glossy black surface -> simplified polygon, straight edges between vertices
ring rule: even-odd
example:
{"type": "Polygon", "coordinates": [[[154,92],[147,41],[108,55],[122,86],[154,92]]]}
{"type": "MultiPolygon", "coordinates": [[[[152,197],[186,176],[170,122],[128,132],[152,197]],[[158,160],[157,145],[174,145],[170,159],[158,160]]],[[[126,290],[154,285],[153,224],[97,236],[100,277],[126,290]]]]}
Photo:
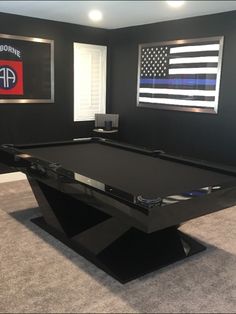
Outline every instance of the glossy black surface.
{"type": "Polygon", "coordinates": [[[4,145],[0,147],[0,162],[26,173],[44,218],[34,221],[40,226],[74,249],[121,282],[126,282],[154,270],[189,256],[204,249],[202,245],[177,231],[177,226],[186,221],[234,205],[236,201],[236,173],[234,169],[221,167],[205,163],[169,155],[157,150],[153,151],[99,138],[87,138],[74,141],[15,146],[11,145],[4,145]],[[151,174],[150,170],[160,166],[159,175],[151,174]],[[130,183],[129,177],[135,179],[130,183]],[[150,188],[150,193],[146,195],[150,188]]]}
{"type": "Polygon", "coordinates": [[[136,227],[148,232],[162,229],[223,208],[233,204],[236,181],[236,173],[234,169],[221,167],[205,163],[169,155],[157,150],[153,151],[101,138],[83,138],[72,141],[15,146],[5,145],[0,150],[0,161],[10,164],[15,167],[19,167],[23,172],[49,185],[74,196],[79,199],[89,198],[90,202],[104,205],[102,210],[108,213],[117,214],[133,220],[136,227]],[[153,171],[154,166],[160,171],[156,175],[153,171]],[[219,198],[221,199],[220,208],[217,204],[219,198]],[[100,150],[100,157],[95,152],[100,150]],[[160,216],[166,217],[160,220],[160,216]]]}
{"type": "Polygon", "coordinates": [[[40,182],[30,179],[30,183],[41,209],[44,218],[40,217],[32,220],[33,222],[82,255],[122,283],[125,283],[149,272],[183,259],[199,252],[206,248],[189,237],[178,231],[176,226],[168,228],[148,234],[133,227],[127,221],[105,214],[84,202],[79,201],[67,194],[65,194],[40,182]]]}
{"type": "Polygon", "coordinates": [[[149,272],[192,255],[205,249],[205,247],[177,230],[176,226],[148,234],[133,227],[129,222],[118,217],[105,214],[102,211],[87,204],[87,202],[78,200],[71,195],[60,191],[36,180],[29,179],[30,184],[41,209],[43,216],[31,220],[36,224],[89,260],[122,283],[125,283],[149,272]]]}
{"type": "Polygon", "coordinates": [[[45,222],[44,218],[40,217],[31,221],[49,233],[81,255],[88,259],[100,268],[123,284],[140,277],[146,274],[205,250],[204,246],[185,234],[179,231],[175,228],[167,229],[151,234],[145,234],[133,228],[127,230],[119,234],[119,238],[112,238],[113,229],[107,229],[111,232],[111,236],[106,239],[108,244],[99,252],[88,249],[88,245],[95,241],[95,248],[98,244],[96,242],[98,237],[93,235],[93,230],[87,230],[92,234],[88,235],[90,240],[89,243],[82,242],[83,238],[83,233],[73,238],[69,238],[64,234],[57,231],[45,222]]]}

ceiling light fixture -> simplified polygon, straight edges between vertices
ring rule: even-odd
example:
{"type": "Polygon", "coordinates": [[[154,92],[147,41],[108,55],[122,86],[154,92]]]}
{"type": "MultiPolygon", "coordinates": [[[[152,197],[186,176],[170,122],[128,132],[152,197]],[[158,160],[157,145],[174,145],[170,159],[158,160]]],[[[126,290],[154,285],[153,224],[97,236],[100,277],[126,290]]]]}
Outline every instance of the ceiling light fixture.
{"type": "Polygon", "coordinates": [[[172,7],[177,8],[181,7],[185,2],[186,1],[179,1],[175,0],[177,1],[167,1],[167,4],[172,7]]]}
{"type": "Polygon", "coordinates": [[[101,18],[103,17],[101,11],[97,10],[93,10],[91,11],[90,11],[88,15],[89,17],[92,21],[97,22],[103,19],[101,18]]]}

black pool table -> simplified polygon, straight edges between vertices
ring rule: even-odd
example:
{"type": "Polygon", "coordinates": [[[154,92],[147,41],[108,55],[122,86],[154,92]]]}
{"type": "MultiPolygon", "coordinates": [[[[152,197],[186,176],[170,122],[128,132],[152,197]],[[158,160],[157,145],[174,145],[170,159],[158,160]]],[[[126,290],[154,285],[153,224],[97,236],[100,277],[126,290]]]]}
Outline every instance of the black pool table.
{"type": "Polygon", "coordinates": [[[177,229],[182,223],[194,218],[211,213],[236,204],[236,172],[234,168],[224,167],[190,159],[171,155],[158,150],[151,150],[100,138],[85,138],[72,141],[26,145],[0,145],[0,162],[26,173],[41,210],[43,216],[31,220],[36,224],[89,260],[118,280],[123,283],[199,252],[205,249],[203,245],[177,229]]]}

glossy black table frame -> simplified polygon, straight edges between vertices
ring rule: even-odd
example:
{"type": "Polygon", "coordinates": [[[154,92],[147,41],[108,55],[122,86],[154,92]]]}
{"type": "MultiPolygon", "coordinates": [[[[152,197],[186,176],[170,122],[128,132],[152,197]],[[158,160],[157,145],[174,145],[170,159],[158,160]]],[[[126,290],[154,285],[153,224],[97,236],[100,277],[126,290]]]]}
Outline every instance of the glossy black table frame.
{"type": "Polygon", "coordinates": [[[161,151],[152,151],[100,138],[85,138],[74,141],[15,146],[11,145],[1,145],[0,150],[0,162],[23,172],[27,175],[33,191],[38,202],[43,216],[31,220],[36,224],[89,260],[122,283],[128,282],[145,274],[180,260],[204,250],[205,246],[178,230],[180,224],[191,219],[234,205],[236,201],[236,174],[233,169],[214,166],[204,163],[168,155],[161,151]],[[139,195],[133,195],[108,185],[63,168],[60,164],[44,160],[32,155],[25,153],[28,149],[61,145],[81,145],[94,142],[131,151],[153,157],[188,165],[202,169],[208,169],[229,175],[232,180],[221,185],[218,181],[214,186],[204,186],[196,191],[184,191],[179,195],[167,195],[148,200],[139,195]]]}

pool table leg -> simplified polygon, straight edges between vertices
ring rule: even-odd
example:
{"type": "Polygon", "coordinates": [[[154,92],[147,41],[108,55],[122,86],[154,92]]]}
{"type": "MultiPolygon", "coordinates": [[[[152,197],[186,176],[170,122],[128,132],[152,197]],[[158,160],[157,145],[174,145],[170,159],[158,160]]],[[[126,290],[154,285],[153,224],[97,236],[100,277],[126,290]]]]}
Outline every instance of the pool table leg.
{"type": "Polygon", "coordinates": [[[108,215],[55,189],[40,182],[30,181],[32,188],[44,216],[32,219],[33,222],[71,248],[92,262],[100,268],[122,283],[135,279],[143,275],[190,256],[204,250],[204,246],[195,240],[179,231],[176,226],[148,234],[133,227],[122,220],[108,215]]]}

